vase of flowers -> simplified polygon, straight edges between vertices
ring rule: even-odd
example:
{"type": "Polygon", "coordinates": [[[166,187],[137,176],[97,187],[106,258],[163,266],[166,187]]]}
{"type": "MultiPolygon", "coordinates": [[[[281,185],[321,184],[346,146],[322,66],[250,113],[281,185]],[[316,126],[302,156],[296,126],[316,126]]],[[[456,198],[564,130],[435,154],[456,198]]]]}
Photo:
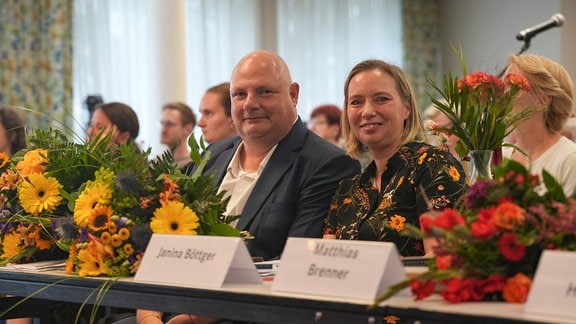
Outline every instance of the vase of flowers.
{"type": "Polygon", "coordinates": [[[492,150],[471,150],[469,153],[470,162],[469,160],[469,181],[473,184],[476,180],[483,179],[492,179],[492,167],[491,169],[493,152],[492,150]]]}
{"type": "Polygon", "coordinates": [[[446,209],[434,217],[423,216],[421,220],[422,229],[409,225],[405,234],[435,239],[434,256],[429,262],[427,271],[394,286],[376,300],[377,304],[410,286],[417,300],[426,298],[436,292],[450,303],[491,300],[521,303],[525,301],[541,254],[544,249],[554,249],[576,251],[576,198],[565,196],[559,183],[545,171],[542,176],[547,190],[542,196],[533,189],[539,182],[539,176],[530,174],[520,163],[505,159],[502,164],[494,168],[494,178],[479,180],[474,183],[461,202],[453,209],[446,209]]]}
{"type": "MultiPolygon", "coordinates": [[[[513,131],[519,121],[529,116],[532,112],[528,109],[518,113],[513,111],[513,100],[521,90],[530,91],[530,84],[524,76],[517,74],[508,74],[504,80],[482,71],[468,74],[462,53],[460,55],[463,78],[454,77],[450,74],[444,77],[444,86],[442,90],[435,82],[430,81],[433,88],[440,94],[440,98],[431,97],[433,104],[451,120],[452,126],[448,128],[441,128],[437,130],[456,136],[457,140],[455,150],[461,158],[470,157],[471,152],[478,151],[493,151],[509,144],[503,144],[504,139],[513,131]]],[[[479,174],[480,178],[486,178],[484,174],[479,174]]],[[[478,171],[484,173],[486,167],[478,171]]],[[[477,162],[476,167],[481,166],[477,162]]]]}

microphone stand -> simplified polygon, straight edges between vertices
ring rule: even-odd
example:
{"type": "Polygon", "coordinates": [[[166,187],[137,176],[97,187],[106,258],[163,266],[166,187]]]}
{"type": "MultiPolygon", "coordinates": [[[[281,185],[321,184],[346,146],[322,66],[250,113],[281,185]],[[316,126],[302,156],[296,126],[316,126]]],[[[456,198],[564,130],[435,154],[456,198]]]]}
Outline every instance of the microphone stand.
{"type": "MultiPolygon", "coordinates": [[[[524,40],[524,44],[520,50],[517,54],[518,55],[522,54],[523,53],[527,50],[528,50],[531,44],[531,40],[532,36],[527,35],[525,39],[524,40]]],[[[505,66],[498,75],[499,78],[502,78],[504,74],[507,67],[508,66],[505,66]]]]}

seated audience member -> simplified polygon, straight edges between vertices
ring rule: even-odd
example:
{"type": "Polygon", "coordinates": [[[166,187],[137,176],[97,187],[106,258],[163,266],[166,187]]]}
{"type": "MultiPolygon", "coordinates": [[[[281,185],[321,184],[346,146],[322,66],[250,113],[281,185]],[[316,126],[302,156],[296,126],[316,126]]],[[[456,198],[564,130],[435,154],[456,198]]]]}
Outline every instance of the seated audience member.
{"type": "Polygon", "coordinates": [[[202,130],[204,141],[209,144],[231,137],[238,136],[232,119],[231,112],[230,83],[226,82],[210,88],[206,91],[201,100],[199,108],[201,117],[197,124],[202,130]]]}
{"type": "MultiPolygon", "coordinates": [[[[247,231],[255,237],[246,243],[252,257],[262,257],[266,260],[279,258],[288,237],[321,237],[323,229],[323,216],[329,205],[330,199],[341,180],[352,176],[360,171],[359,163],[349,157],[340,149],[322,139],[307,128],[298,116],[296,108],[299,92],[299,84],[292,81],[290,73],[284,60],[276,54],[266,51],[255,51],[242,58],[233,70],[231,78],[232,117],[240,137],[226,139],[210,145],[211,157],[204,172],[217,172],[217,180],[221,190],[225,190],[231,198],[227,210],[227,215],[241,215],[236,225],[237,229],[247,231]]],[[[138,322],[144,324],[161,323],[159,312],[138,310],[138,322]]],[[[183,323],[190,320],[190,315],[178,315],[168,323],[183,323]]],[[[214,320],[194,316],[195,321],[214,320]]]]}
{"type": "Polygon", "coordinates": [[[311,113],[310,118],[310,129],[319,136],[331,143],[340,147],[342,143],[341,130],[340,126],[341,112],[339,106],[327,104],[316,107],[311,113]]]}
{"type": "Polygon", "coordinates": [[[134,140],[139,136],[139,123],[137,115],[132,108],[125,104],[117,102],[113,102],[97,105],[92,117],[89,132],[88,130],[89,140],[94,140],[99,133],[103,135],[111,134],[111,144],[118,146],[122,144],[133,143],[136,149],[139,149],[134,140]]]}
{"type": "Polygon", "coordinates": [[[14,109],[4,107],[0,109],[0,151],[11,157],[16,152],[27,147],[26,141],[25,126],[23,119],[14,109]]]}
{"type": "Polygon", "coordinates": [[[192,162],[190,155],[190,150],[188,144],[188,137],[191,135],[196,124],[196,117],[191,108],[187,105],[181,102],[172,102],[164,105],[162,109],[161,126],[161,143],[167,145],[172,152],[176,165],[185,173],[190,166],[192,162]]]}
{"type": "Polygon", "coordinates": [[[452,206],[466,191],[465,175],[459,162],[447,151],[425,143],[426,136],[422,121],[410,85],[404,72],[398,67],[379,60],[366,60],[354,66],[345,82],[345,96],[343,116],[343,131],[347,140],[346,147],[349,155],[356,156],[366,147],[375,159],[362,173],[351,179],[343,180],[333,198],[326,221],[325,238],[384,241],[395,243],[402,256],[421,256],[431,252],[432,242],[424,242],[418,238],[400,235],[406,224],[420,225],[419,219],[424,213],[452,206]]]}
{"type": "MultiPolygon", "coordinates": [[[[16,152],[27,147],[26,141],[25,126],[24,122],[21,116],[14,109],[3,107],[0,110],[0,151],[11,157],[16,152]]],[[[6,324],[29,324],[33,323],[33,318],[19,318],[17,319],[10,319],[6,320],[6,324]]]]}
{"type": "Polygon", "coordinates": [[[568,73],[560,64],[542,56],[529,54],[511,55],[506,74],[520,74],[527,78],[531,86],[531,91],[522,91],[514,102],[514,111],[520,111],[526,109],[533,109],[534,113],[528,118],[520,121],[514,132],[516,146],[523,151],[526,155],[517,150],[509,149],[504,150],[504,157],[511,158],[529,167],[532,173],[539,174],[541,179],[542,170],[546,170],[561,183],[566,194],[571,195],[576,187],[576,143],[560,134],[565,122],[572,116],[573,94],[573,83],[568,73]]]}
{"type": "Polygon", "coordinates": [[[428,136],[429,143],[433,145],[442,147],[446,147],[456,159],[460,159],[459,155],[456,153],[455,148],[458,137],[440,131],[439,132],[431,131],[429,128],[431,122],[435,127],[442,128],[452,128],[452,123],[447,115],[437,108],[432,104],[424,110],[424,114],[425,118],[424,123],[428,136]]]}
{"type": "Polygon", "coordinates": [[[568,118],[565,123],[561,131],[561,135],[565,136],[565,137],[574,142],[576,141],[576,117],[572,116],[573,117],[568,118]]]}

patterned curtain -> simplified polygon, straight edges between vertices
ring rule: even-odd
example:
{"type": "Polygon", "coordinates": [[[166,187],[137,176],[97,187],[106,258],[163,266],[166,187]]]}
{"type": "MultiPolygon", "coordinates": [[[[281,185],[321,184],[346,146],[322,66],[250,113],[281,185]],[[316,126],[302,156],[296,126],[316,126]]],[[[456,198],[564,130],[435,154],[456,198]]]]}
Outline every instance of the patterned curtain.
{"type": "Polygon", "coordinates": [[[404,69],[411,79],[411,83],[416,97],[415,99],[421,111],[431,104],[427,94],[435,94],[435,90],[430,86],[428,80],[434,80],[441,83],[441,77],[439,77],[440,69],[442,63],[441,42],[439,34],[439,0],[403,0],[402,11],[403,21],[404,51],[405,55],[404,60],[404,69]]]}
{"type": "Polygon", "coordinates": [[[0,105],[24,107],[23,115],[26,119],[28,127],[37,128],[69,126],[71,120],[72,64],[72,0],[2,0],[0,4],[0,105]]]}

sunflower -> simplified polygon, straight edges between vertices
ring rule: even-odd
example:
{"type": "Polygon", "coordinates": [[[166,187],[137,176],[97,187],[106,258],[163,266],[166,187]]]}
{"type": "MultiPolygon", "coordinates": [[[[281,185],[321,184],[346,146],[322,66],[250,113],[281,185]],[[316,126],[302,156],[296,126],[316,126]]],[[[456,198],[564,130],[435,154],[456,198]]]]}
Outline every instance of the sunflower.
{"type": "Polygon", "coordinates": [[[33,238],[35,242],[36,247],[41,250],[45,250],[49,249],[52,245],[52,243],[48,234],[49,233],[44,232],[42,227],[39,226],[35,229],[36,230],[28,235],[33,238]]]}
{"type": "Polygon", "coordinates": [[[101,257],[91,254],[87,249],[82,249],[78,251],[79,268],[78,271],[78,275],[82,277],[87,276],[96,276],[107,273],[107,268],[101,257]]]}
{"type": "Polygon", "coordinates": [[[18,190],[19,198],[23,209],[27,212],[37,216],[44,211],[53,212],[62,199],[59,191],[62,186],[55,177],[45,177],[44,175],[37,173],[28,175],[28,181],[23,181],[18,190]]]}
{"type": "Polygon", "coordinates": [[[23,252],[24,248],[21,244],[21,240],[19,234],[15,232],[12,232],[5,235],[2,244],[3,255],[0,258],[5,259],[9,259],[23,252]]]}
{"type": "Polygon", "coordinates": [[[104,183],[96,182],[91,185],[86,187],[86,188],[79,196],[76,201],[74,211],[74,220],[80,227],[84,227],[88,225],[88,220],[94,208],[99,204],[107,204],[111,197],[111,191],[108,185],[104,183]]]}
{"type": "Polygon", "coordinates": [[[185,206],[182,202],[168,201],[165,205],[155,210],[154,215],[150,223],[150,227],[153,233],[170,234],[184,234],[193,235],[197,234],[195,229],[199,227],[199,219],[195,212],[187,206],[185,206]]]}
{"type": "Polygon", "coordinates": [[[111,207],[102,205],[98,205],[90,212],[88,219],[88,227],[92,230],[96,231],[100,230],[107,229],[109,225],[113,211],[111,207]]]}

